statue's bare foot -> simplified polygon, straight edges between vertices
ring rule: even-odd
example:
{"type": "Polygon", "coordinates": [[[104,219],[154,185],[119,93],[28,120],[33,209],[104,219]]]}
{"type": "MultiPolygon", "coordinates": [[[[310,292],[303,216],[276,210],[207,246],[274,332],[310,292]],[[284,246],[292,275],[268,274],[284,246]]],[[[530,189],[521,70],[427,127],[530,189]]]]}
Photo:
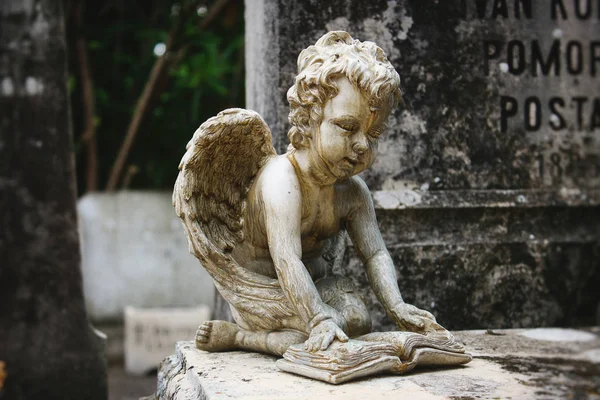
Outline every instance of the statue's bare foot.
{"type": "Polygon", "coordinates": [[[213,352],[233,350],[239,348],[236,338],[241,329],[238,325],[225,321],[216,320],[212,321],[206,321],[197,328],[195,343],[198,349],[213,352]]]}

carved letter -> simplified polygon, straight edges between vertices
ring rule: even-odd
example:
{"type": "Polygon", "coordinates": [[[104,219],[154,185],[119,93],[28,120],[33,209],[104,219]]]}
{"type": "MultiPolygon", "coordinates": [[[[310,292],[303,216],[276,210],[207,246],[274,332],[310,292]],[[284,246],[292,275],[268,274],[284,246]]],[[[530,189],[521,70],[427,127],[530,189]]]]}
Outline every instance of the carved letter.
{"type": "Polygon", "coordinates": [[[600,41],[592,41],[590,44],[590,50],[591,76],[595,78],[597,71],[597,65],[599,61],[600,63],[600,41]]]}
{"type": "Polygon", "coordinates": [[[592,5],[590,0],[574,0],[575,10],[575,15],[576,15],[578,19],[583,20],[589,19],[592,13],[592,5]],[[585,7],[584,11],[582,11],[582,2],[585,2],[585,7]]]}
{"type": "Polygon", "coordinates": [[[600,98],[595,98],[594,100],[594,104],[592,113],[590,119],[590,131],[594,131],[596,128],[600,128],[600,98]]]}
{"type": "Polygon", "coordinates": [[[520,19],[520,13],[522,7],[524,15],[528,19],[532,19],[532,1],[530,0],[515,0],[514,9],[515,15],[517,19],[520,19]]]}
{"type": "Polygon", "coordinates": [[[574,41],[569,41],[567,45],[566,50],[567,70],[570,74],[574,75],[578,75],[582,72],[583,68],[583,53],[580,42],[574,41]]]}
{"type": "Polygon", "coordinates": [[[564,109],[565,101],[560,97],[552,97],[549,102],[549,107],[552,114],[550,121],[550,125],[553,130],[560,130],[566,128],[566,123],[564,118],[560,112],[557,108],[557,105],[564,109]],[[557,117],[553,119],[552,116],[557,117]]]}
{"type": "Polygon", "coordinates": [[[527,97],[524,104],[524,125],[527,131],[535,131],[539,130],[542,121],[541,104],[539,98],[535,96],[527,97]]]}
{"type": "Polygon", "coordinates": [[[518,104],[516,99],[512,97],[508,96],[501,96],[501,132],[506,132],[508,127],[508,119],[516,115],[518,111],[518,104]]]}
{"type": "Polygon", "coordinates": [[[554,66],[554,76],[560,76],[560,42],[558,39],[553,41],[551,49],[546,60],[543,59],[542,51],[538,40],[533,40],[531,44],[531,72],[532,76],[537,76],[537,70],[539,65],[543,75],[545,76],[550,73],[550,69],[554,66]]]}
{"type": "Polygon", "coordinates": [[[559,10],[561,14],[561,18],[565,20],[568,18],[567,15],[565,7],[562,0],[552,0],[551,9],[551,16],[553,20],[557,20],[557,5],[559,8],[559,10]]]}
{"type": "Polygon", "coordinates": [[[577,103],[576,104],[577,116],[578,129],[581,130],[583,129],[583,105],[588,101],[588,97],[577,96],[572,98],[573,102],[577,103]]]}
{"type": "Polygon", "coordinates": [[[500,54],[500,49],[502,46],[502,42],[495,40],[485,40],[483,44],[484,56],[484,74],[488,77],[490,70],[489,65],[489,61],[493,59],[497,59],[500,54]]]}
{"type": "Polygon", "coordinates": [[[519,75],[524,72],[526,67],[525,58],[525,47],[522,41],[517,40],[513,40],[508,42],[507,49],[507,61],[510,73],[514,75],[519,75]]]}
{"type": "Polygon", "coordinates": [[[506,2],[506,0],[495,0],[493,7],[492,14],[492,18],[495,19],[500,15],[504,18],[508,18],[508,8],[506,2]]]}

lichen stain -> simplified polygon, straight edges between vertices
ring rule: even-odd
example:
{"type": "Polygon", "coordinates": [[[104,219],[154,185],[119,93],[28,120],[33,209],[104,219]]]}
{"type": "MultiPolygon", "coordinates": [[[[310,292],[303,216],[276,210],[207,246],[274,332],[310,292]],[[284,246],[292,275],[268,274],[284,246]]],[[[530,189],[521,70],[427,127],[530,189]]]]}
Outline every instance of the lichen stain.
{"type": "Polygon", "coordinates": [[[350,22],[347,18],[343,17],[338,17],[331,21],[326,24],[326,30],[329,31],[334,31],[338,30],[349,31],[350,29],[350,22]]]}
{"type": "Polygon", "coordinates": [[[537,393],[559,397],[572,398],[587,398],[592,395],[595,399],[600,392],[600,365],[590,362],[565,358],[549,357],[521,357],[511,356],[501,357],[479,356],[477,358],[488,360],[499,364],[501,368],[509,372],[530,375],[530,380],[521,383],[540,388],[545,391],[537,393]]]}
{"type": "Polygon", "coordinates": [[[22,0],[20,1],[0,1],[0,15],[4,16],[24,14],[22,13],[29,15],[33,12],[34,0],[22,0]]]}
{"type": "Polygon", "coordinates": [[[31,36],[37,40],[35,41],[40,41],[45,42],[49,40],[50,25],[45,15],[45,12],[41,3],[37,3],[35,7],[35,19],[32,24],[31,29],[31,36]]]}
{"type": "Polygon", "coordinates": [[[42,94],[44,90],[44,85],[41,79],[33,77],[30,76],[25,79],[25,93],[30,96],[36,96],[42,94]]]}
{"type": "MultiPolygon", "coordinates": [[[[398,188],[394,190],[386,190],[374,192],[373,197],[376,207],[382,209],[402,209],[420,204],[422,200],[421,194],[409,188],[398,188]]],[[[389,182],[389,180],[384,183],[384,185],[389,182]]],[[[397,181],[392,183],[398,183],[397,181]]]]}
{"type": "MultiPolygon", "coordinates": [[[[406,15],[406,10],[407,9],[403,8],[400,15],[400,19],[401,31],[397,35],[398,39],[402,40],[406,40],[408,37],[408,33],[410,29],[414,23],[412,17],[406,15]]],[[[393,13],[393,8],[391,14],[389,17],[391,19],[395,17],[393,13]]],[[[390,7],[384,14],[385,15],[390,11],[390,7]]]]}
{"type": "MultiPolygon", "coordinates": [[[[387,1],[387,8],[380,15],[365,19],[356,25],[356,37],[360,37],[361,40],[366,40],[376,42],[387,54],[390,60],[398,60],[400,57],[400,50],[393,40],[398,40],[405,41],[408,37],[408,33],[414,23],[413,18],[407,15],[406,8],[404,1],[387,1]],[[394,36],[394,31],[398,31],[394,36]]],[[[352,31],[353,24],[345,17],[338,17],[325,24],[326,30],[341,30],[352,31]]]]}
{"type": "Polygon", "coordinates": [[[15,91],[14,89],[14,85],[12,80],[10,77],[6,77],[2,79],[2,82],[0,86],[2,95],[2,97],[11,97],[13,96],[15,91]]]}
{"type": "Polygon", "coordinates": [[[426,122],[417,114],[412,113],[405,109],[402,113],[400,118],[399,129],[404,132],[407,132],[413,135],[418,135],[427,133],[426,122]]]}

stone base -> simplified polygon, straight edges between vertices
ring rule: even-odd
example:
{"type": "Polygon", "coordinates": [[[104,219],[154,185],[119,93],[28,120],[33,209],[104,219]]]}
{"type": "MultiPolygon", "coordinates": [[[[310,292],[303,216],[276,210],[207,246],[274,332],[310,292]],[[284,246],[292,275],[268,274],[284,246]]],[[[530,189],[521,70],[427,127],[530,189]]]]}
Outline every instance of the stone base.
{"type": "Polygon", "coordinates": [[[194,337],[199,324],[209,319],[211,312],[208,306],[204,305],[191,308],[152,308],[144,309],[129,306],[125,308],[125,369],[128,373],[136,375],[144,375],[158,367],[162,360],[170,354],[174,345],[181,340],[194,337]]]}
{"type": "Polygon", "coordinates": [[[197,350],[192,342],[178,342],[175,353],[162,362],[158,375],[157,399],[197,400],[202,399],[372,399],[406,398],[413,400],[424,399],[471,398],[525,398],[529,399],[576,398],[600,398],[600,327],[586,330],[550,329],[486,331],[466,331],[454,333],[456,337],[474,357],[472,362],[463,367],[445,369],[417,370],[404,376],[382,376],[348,383],[336,386],[282,372],[275,365],[276,358],[260,354],[240,352],[210,353],[197,350]]]}

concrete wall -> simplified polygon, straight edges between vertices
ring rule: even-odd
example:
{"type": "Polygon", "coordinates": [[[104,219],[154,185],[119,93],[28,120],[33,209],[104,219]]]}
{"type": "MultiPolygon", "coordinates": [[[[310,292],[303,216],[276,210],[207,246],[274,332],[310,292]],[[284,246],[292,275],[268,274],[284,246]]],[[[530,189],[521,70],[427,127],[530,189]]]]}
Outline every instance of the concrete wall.
{"type": "MultiPolygon", "coordinates": [[[[538,1],[410,0],[384,1],[336,0],[332,1],[246,0],[247,107],[258,111],[272,127],[276,149],[283,153],[287,145],[287,89],[293,84],[298,53],[329,30],[344,29],[357,39],[374,41],[382,47],[401,76],[406,108],[393,113],[388,131],[380,140],[380,156],[371,170],[363,174],[374,195],[382,232],[396,265],[400,287],[406,300],[434,312],[442,324],[454,329],[554,325],[585,325],[595,323],[600,297],[600,144],[600,62],[592,61],[600,52],[597,2],[556,2],[538,1]],[[550,63],[545,71],[540,65],[550,63]]],[[[363,269],[351,245],[342,272],[359,284],[374,313],[374,328],[392,328],[369,288],[363,269]]]]}
{"type": "Polygon", "coordinates": [[[88,312],[94,321],[122,321],[124,307],[128,305],[140,307],[180,307],[204,304],[212,307],[214,292],[212,281],[195,257],[189,254],[186,236],[180,221],[175,214],[171,201],[171,192],[126,192],[112,194],[102,193],[85,195],[79,202],[78,207],[82,245],[84,290],[88,312]]]}

